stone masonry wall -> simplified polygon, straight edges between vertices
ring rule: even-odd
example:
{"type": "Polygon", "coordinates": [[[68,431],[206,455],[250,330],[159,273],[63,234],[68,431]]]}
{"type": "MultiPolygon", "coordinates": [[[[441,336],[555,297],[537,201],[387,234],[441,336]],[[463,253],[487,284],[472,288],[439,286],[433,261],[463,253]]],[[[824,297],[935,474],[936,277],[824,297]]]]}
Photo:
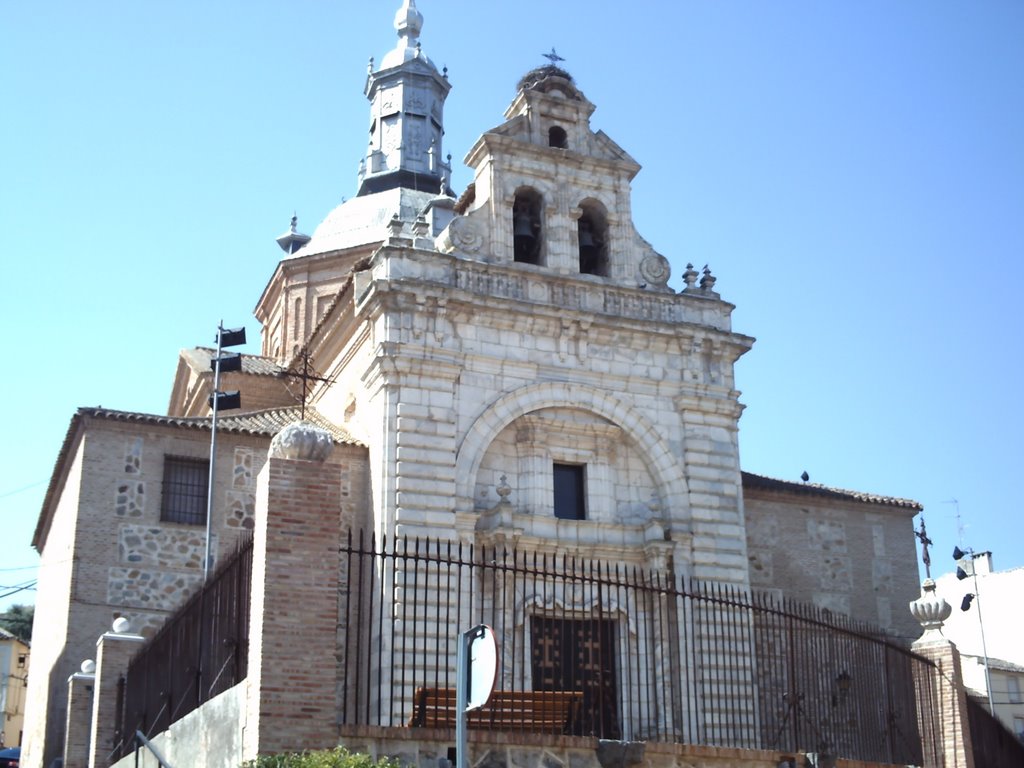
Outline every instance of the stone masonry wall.
{"type": "MultiPolygon", "coordinates": [[[[150,636],[201,581],[206,527],[160,522],[164,455],[209,459],[209,432],[84,417],[84,441],[74,462],[74,474],[59,491],[56,513],[42,551],[40,594],[49,596],[41,602],[38,626],[46,630],[33,647],[33,692],[28,701],[27,753],[42,764],[44,732],[46,764],[61,753],[68,678],[84,660],[95,656],[96,640],[118,615],[129,619],[135,632],[150,636]]],[[[220,554],[229,551],[239,535],[252,526],[254,480],[265,455],[266,438],[222,433],[218,439],[217,475],[214,494],[221,502],[214,521],[215,544],[220,554]]]]}
{"type": "Polygon", "coordinates": [[[744,493],[751,582],[753,587],[775,590],[781,595],[886,628],[910,642],[921,630],[905,606],[918,595],[917,564],[912,527],[913,510],[873,504],[810,498],[750,489],[744,493]]]}
{"type": "MultiPolygon", "coordinates": [[[[655,742],[610,742],[578,737],[554,737],[469,730],[468,765],[478,768],[776,768],[787,765],[805,765],[803,755],[763,750],[748,750],[655,742]]],[[[453,742],[441,731],[375,728],[371,729],[342,729],[341,743],[352,751],[370,754],[373,758],[394,757],[410,768],[445,768],[451,764],[453,742]]],[[[839,760],[836,764],[841,768],[883,768],[882,764],[839,760]]]]}
{"type": "Polygon", "coordinates": [[[75,585],[73,564],[75,547],[75,517],[77,513],[85,445],[78,443],[69,462],[70,467],[53,518],[46,546],[41,552],[37,591],[52,598],[37,603],[32,641],[31,671],[28,684],[23,742],[24,765],[45,765],[62,752],[67,718],[66,702],[68,677],[78,670],[78,663],[85,658],[91,658],[95,649],[95,638],[105,629],[101,624],[92,636],[91,648],[70,620],[70,609],[75,585]],[[65,651],[65,637],[73,633],[79,652],[69,659],[65,651]]]}

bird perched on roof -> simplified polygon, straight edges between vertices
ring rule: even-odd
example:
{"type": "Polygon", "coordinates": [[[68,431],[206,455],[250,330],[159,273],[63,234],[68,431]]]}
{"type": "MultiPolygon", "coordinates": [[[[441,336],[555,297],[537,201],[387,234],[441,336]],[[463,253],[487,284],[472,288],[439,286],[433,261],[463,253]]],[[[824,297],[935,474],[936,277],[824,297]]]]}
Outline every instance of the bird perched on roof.
{"type": "Polygon", "coordinates": [[[807,471],[806,470],[802,472],[801,477],[800,475],[801,479],[805,483],[809,481],[810,477],[807,471]]]}

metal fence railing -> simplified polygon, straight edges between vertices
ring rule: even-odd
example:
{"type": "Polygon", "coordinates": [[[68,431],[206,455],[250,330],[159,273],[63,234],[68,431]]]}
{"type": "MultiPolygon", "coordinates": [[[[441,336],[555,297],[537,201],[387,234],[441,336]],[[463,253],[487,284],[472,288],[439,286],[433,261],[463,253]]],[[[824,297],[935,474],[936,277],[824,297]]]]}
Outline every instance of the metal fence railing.
{"type": "Polygon", "coordinates": [[[381,545],[351,536],[343,549],[339,674],[343,680],[340,719],[345,725],[447,726],[442,710],[455,683],[456,633],[481,622],[492,626],[499,641],[498,703],[474,716],[472,724],[510,731],[552,731],[564,734],[774,750],[824,752],[866,761],[922,765],[922,744],[939,738],[932,665],[875,629],[825,611],[729,586],[692,581],[674,574],[670,566],[612,564],[567,556],[476,547],[448,542],[402,539],[381,545]],[[515,714],[497,710],[515,704],[515,714]]]}
{"type": "Polygon", "coordinates": [[[253,543],[251,537],[240,542],[233,556],[222,564],[201,589],[177,610],[129,663],[119,701],[114,755],[115,760],[133,751],[136,732],[150,738],[215,696],[243,680],[247,673],[250,601],[253,543]]]}
{"type": "MultiPolygon", "coordinates": [[[[495,700],[472,718],[470,727],[794,752],[811,751],[871,762],[931,765],[940,753],[942,730],[934,666],[871,627],[815,608],[734,587],[686,579],[676,573],[670,560],[626,565],[562,555],[498,549],[431,540],[392,540],[381,544],[351,535],[341,548],[337,659],[324,659],[324,674],[338,676],[340,725],[448,728],[458,632],[481,622],[492,626],[499,641],[499,669],[495,700]]],[[[179,610],[130,663],[120,702],[116,758],[131,752],[135,733],[150,737],[246,677],[253,548],[251,539],[179,610]]]]}
{"type": "Polygon", "coordinates": [[[987,707],[968,697],[967,707],[975,766],[987,768],[1019,768],[1024,765],[1024,743],[1001,722],[992,715],[987,707]]]}

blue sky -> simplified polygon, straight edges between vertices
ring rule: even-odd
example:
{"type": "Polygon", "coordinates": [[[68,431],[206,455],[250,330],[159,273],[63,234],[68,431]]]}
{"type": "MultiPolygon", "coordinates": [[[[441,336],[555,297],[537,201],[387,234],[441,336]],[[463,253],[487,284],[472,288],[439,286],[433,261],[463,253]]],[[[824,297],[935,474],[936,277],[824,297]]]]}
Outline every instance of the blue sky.
{"type": "MultiPolygon", "coordinates": [[[[601,3],[523,0],[515,4],[421,0],[423,51],[450,72],[445,144],[457,166],[453,184],[461,190],[471,178],[460,162],[480,132],[501,123],[518,78],[554,45],[596,110],[592,121],[645,166],[633,184],[633,215],[641,234],[672,261],[675,288],[686,263],[710,264],[723,297],[736,305],[733,328],[758,340],[736,369],[745,410],[739,435],[744,469],[794,481],[806,469],[814,482],[917,499],[925,505],[937,570],[946,570],[960,512],[966,546],[993,551],[997,569],[1024,565],[1024,523],[1017,485],[1022,459],[1020,286],[1024,278],[1024,4],[1013,0],[832,0],[601,3]]],[[[252,310],[281,253],[274,242],[295,210],[306,233],[346,196],[352,196],[369,120],[362,89],[369,55],[379,59],[393,46],[396,0],[144,3],[99,1],[8,4],[0,73],[6,107],[0,126],[0,225],[4,234],[5,428],[0,447],[0,524],[6,549],[0,583],[11,588],[34,578],[37,558],[29,544],[53,463],[75,407],[86,405],[164,413],[179,348],[209,343],[221,318],[259,338],[252,310]]],[[[0,606],[36,598],[27,591],[0,599],[0,606]]]]}

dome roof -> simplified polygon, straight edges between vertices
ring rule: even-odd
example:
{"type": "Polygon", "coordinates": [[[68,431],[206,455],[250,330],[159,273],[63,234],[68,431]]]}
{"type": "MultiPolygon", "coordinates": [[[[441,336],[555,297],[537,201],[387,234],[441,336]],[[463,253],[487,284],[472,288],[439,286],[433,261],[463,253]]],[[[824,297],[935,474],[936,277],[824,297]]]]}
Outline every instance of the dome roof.
{"type": "Polygon", "coordinates": [[[298,258],[365,245],[382,243],[389,235],[387,225],[396,213],[403,222],[412,222],[438,194],[433,192],[419,191],[399,187],[376,193],[352,198],[344,202],[331,211],[317,227],[308,243],[287,258],[298,258]]]}

